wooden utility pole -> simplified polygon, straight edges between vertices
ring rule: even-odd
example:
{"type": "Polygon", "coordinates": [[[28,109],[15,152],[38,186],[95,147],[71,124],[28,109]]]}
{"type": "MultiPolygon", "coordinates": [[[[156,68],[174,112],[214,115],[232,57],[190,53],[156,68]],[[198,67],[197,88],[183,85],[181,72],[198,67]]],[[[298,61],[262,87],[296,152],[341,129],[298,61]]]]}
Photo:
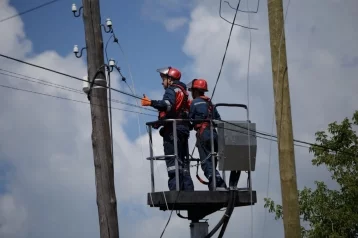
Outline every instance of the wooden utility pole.
{"type": "Polygon", "coordinates": [[[293,134],[291,112],[290,98],[288,76],[285,38],[283,8],[282,0],[268,0],[268,11],[270,38],[272,70],[275,104],[275,111],[278,142],[279,162],[281,185],[284,230],[286,238],[300,238],[300,223],[298,197],[296,173],[294,151],[293,134]]]}
{"type": "Polygon", "coordinates": [[[99,0],[83,0],[83,15],[85,30],[85,36],[87,49],[88,77],[89,81],[94,80],[97,70],[101,68],[101,73],[97,74],[94,87],[92,88],[91,97],[92,137],[92,143],[94,160],[96,188],[98,212],[100,228],[100,238],[119,238],[116,195],[114,184],[114,176],[113,159],[112,155],[107,102],[107,88],[97,86],[100,85],[107,86],[104,66],[103,43],[101,27],[100,8],[99,0]]]}

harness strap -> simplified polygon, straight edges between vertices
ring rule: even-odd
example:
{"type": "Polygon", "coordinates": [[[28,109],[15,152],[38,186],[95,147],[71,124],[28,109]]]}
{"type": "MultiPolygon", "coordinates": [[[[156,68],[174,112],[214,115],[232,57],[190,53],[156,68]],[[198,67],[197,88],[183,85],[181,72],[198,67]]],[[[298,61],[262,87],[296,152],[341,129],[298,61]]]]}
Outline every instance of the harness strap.
{"type": "Polygon", "coordinates": [[[199,181],[200,182],[205,185],[208,185],[210,183],[208,182],[207,182],[200,178],[199,173],[198,175],[199,165],[199,161],[197,161],[196,177],[199,181]]]}
{"type": "Polygon", "coordinates": [[[189,96],[185,89],[180,85],[176,84],[174,84],[174,86],[179,88],[183,93],[184,95],[184,99],[180,106],[178,110],[175,109],[176,117],[177,117],[181,116],[178,114],[183,113],[186,111],[184,110],[189,108],[184,108],[188,105],[187,104],[188,98],[189,96]]]}
{"type": "MultiPolygon", "coordinates": [[[[206,103],[208,107],[208,113],[206,118],[205,119],[205,120],[209,120],[212,119],[213,107],[213,105],[210,99],[210,98],[204,96],[200,96],[206,103]]],[[[202,134],[205,128],[209,126],[209,122],[201,122],[203,123],[196,124],[194,128],[199,134],[200,135],[202,134]]]]}

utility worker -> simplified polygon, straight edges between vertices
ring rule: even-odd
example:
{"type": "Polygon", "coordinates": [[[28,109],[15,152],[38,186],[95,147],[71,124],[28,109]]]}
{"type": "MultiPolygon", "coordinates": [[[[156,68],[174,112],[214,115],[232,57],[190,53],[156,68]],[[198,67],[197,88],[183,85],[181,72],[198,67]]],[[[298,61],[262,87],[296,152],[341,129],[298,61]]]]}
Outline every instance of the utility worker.
{"type": "MultiPolygon", "coordinates": [[[[190,108],[189,118],[194,120],[197,119],[209,119],[222,120],[216,108],[213,112],[213,105],[209,97],[204,95],[208,90],[208,86],[206,80],[202,79],[195,79],[190,83],[188,85],[188,89],[191,93],[193,98],[190,108]]],[[[201,162],[201,167],[203,171],[205,176],[209,181],[208,187],[211,192],[213,189],[212,179],[213,174],[212,161],[210,154],[211,154],[211,143],[210,122],[193,121],[192,124],[193,129],[196,131],[196,146],[198,150],[201,162]]],[[[216,187],[227,188],[225,181],[223,180],[218,171],[215,169],[216,183],[216,187]]],[[[214,144],[214,151],[217,152],[218,148],[217,133],[215,128],[213,128],[214,144]]],[[[217,163],[217,158],[215,161],[215,167],[217,163]]]]}
{"type": "MultiPolygon", "coordinates": [[[[188,98],[189,96],[185,84],[180,81],[181,77],[181,73],[178,69],[171,67],[167,67],[156,70],[160,73],[160,75],[165,92],[162,100],[151,100],[144,95],[141,101],[141,106],[151,106],[159,111],[159,120],[172,119],[188,119],[189,107],[190,102],[188,98]]],[[[189,121],[183,122],[177,121],[177,140],[179,172],[180,190],[190,191],[194,191],[194,185],[190,175],[190,167],[188,141],[190,133],[189,127],[190,125],[189,121]]],[[[163,137],[164,155],[174,155],[173,122],[167,122],[154,126],[157,129],[163,125],[160,131],[160,135],[163,137]]],[[[175,158],[166,158],[166,163],[168,174],[168,184],[169,190],[176,190],[175,163],[175,158]]]]}

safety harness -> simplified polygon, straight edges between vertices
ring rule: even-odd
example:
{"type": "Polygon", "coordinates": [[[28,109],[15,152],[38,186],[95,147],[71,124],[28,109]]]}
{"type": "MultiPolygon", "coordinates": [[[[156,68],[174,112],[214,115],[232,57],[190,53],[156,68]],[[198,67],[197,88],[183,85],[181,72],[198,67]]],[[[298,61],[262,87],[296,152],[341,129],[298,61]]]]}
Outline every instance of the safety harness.
{"type": "Polygon", "coordinates": [[[179,88],[182,92],[184,94],[184,98],[183,101],[179,107],[180,108],[175,108],[176,118],[187,118],[188,116],[188,110],[187,105],[189,96],[186,90],[181,85],[175,84],[174,85],[174,86],[179,88]]]}
{"type": "MultiPolygon", "coordinates": [[[[188,108],[187,103],[188,105],[188,100],[189,96],[185,89],[180,85],[176,84],[172,85],[173,86],[178,88],[183,92],[184,96],[184,98],[182,102],[177,109],[176,105],[174,105],[174,117],[177,118],[188,118],[188,108]]],[[[166,112],[159,112],[158,119],[161,120],[165,119],[165,118],[167,114],[166,112]]],[[[182,122],[178,122],[177,124],[182,124],[182,122]]]]}
{"type": "MultiPolygon", "coordinates": [[[[183,93],[184,94],[184,98],[180,105],[175,104],[173,108],[173,112],[171,112],[175,115],[169,115],[172,116],[176,119],[179,118],[184,118],[184,119],[188,118],[188,101],[189,95],[186,91],[182,86],[177,84],[174,84],[171,86],[179,88],[183,93]]],[[[159,123],[155,125],[158,129],[161,125],[165,126],[159,132],[162,137],[167,133],[171,132],[173,128],[172,126],[168,126],[164,125],[169,123],[164,122],[162,123],[159,123]]],[[[158,120],[164,120],[167,114],[166,112],[159,112],[158,120]]],[[[166,169],[169,170],[167,171],[175,169],[175,166],[172,166],[166,169]]],[[[188,123],[190,122],[177,122],[177,125],[182,124],[188,123]]],[[[178,162],[183,165],[184,165],[184,161],[180,161],[178,158],[178,162]]],[[[188,151],[187,156],[189,156],[189,152],[188,151]]],[[[181,169],[181,166],[178,168],[181,169]]]]}
{"type": "MultiPolygon", "coordinates": [[[[207,103],[208,109],[208,114],[205,120],[211,120],[212,118],[213,105],[210,99],[211,98],[209,98],[205,96],[199,96],[207,103]]],[[[200,123],[199,123],[194,126],[194,128],[199,134],[200,136],[203,133],[204,129],[208,127],[210,122],[204,121],[200,123]]]]}
{"type": "MultiPolygon", "coordinates": [[[[209,122],[205,121],[202,121],[204,122],[199,123],[194,126],[194,130],[198,131],[197,132],[197,135],[196,133],[197,140],[200,140],[199,136],[202,134],[206,127],[207,128],[209,126],[209,122]]],[[[208,114],[205,120],[209,120],[212,119],[213,105],[210,99],[211,98],[209,98],[205,96],[199,96],[206,102],[208,109],[208,114]]],[[[198,176],[199,165],[199,161],[197,161],[197,164],[196,177],[202,184],[207,185],[210,183],[208,182],[207,182],[200,178],[199,174],[198,176]]],[[[208,159],[209,158],[205,158],[203,162],[208,159]]],[[[211,155],[210,153],[208,157],[212,156],[211,155]]]]}

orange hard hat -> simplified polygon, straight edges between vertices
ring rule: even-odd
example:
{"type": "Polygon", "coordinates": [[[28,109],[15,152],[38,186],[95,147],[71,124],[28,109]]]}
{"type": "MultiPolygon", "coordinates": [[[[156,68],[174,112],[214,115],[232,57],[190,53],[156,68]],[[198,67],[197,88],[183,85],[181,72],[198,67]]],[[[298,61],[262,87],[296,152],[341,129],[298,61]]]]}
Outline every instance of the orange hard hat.
{"type": "Polygon", "coordinates": [[[181,72],[177,69],[169,66],[170,67],[168,67],[157,69],[157,73],[158,71],[159,73],[170,77],[174,79],[175,80],[180,80],[181,76],[181,72]]]}
{"type": "Polygon", "coordinates": [[[207,82],[205,79],[193,79],[192,82],[187,85],[188,91],[192,91],[192,89],[197,89],[201,91],[206,92],[208,91],[208,87],[207,82]]]}

